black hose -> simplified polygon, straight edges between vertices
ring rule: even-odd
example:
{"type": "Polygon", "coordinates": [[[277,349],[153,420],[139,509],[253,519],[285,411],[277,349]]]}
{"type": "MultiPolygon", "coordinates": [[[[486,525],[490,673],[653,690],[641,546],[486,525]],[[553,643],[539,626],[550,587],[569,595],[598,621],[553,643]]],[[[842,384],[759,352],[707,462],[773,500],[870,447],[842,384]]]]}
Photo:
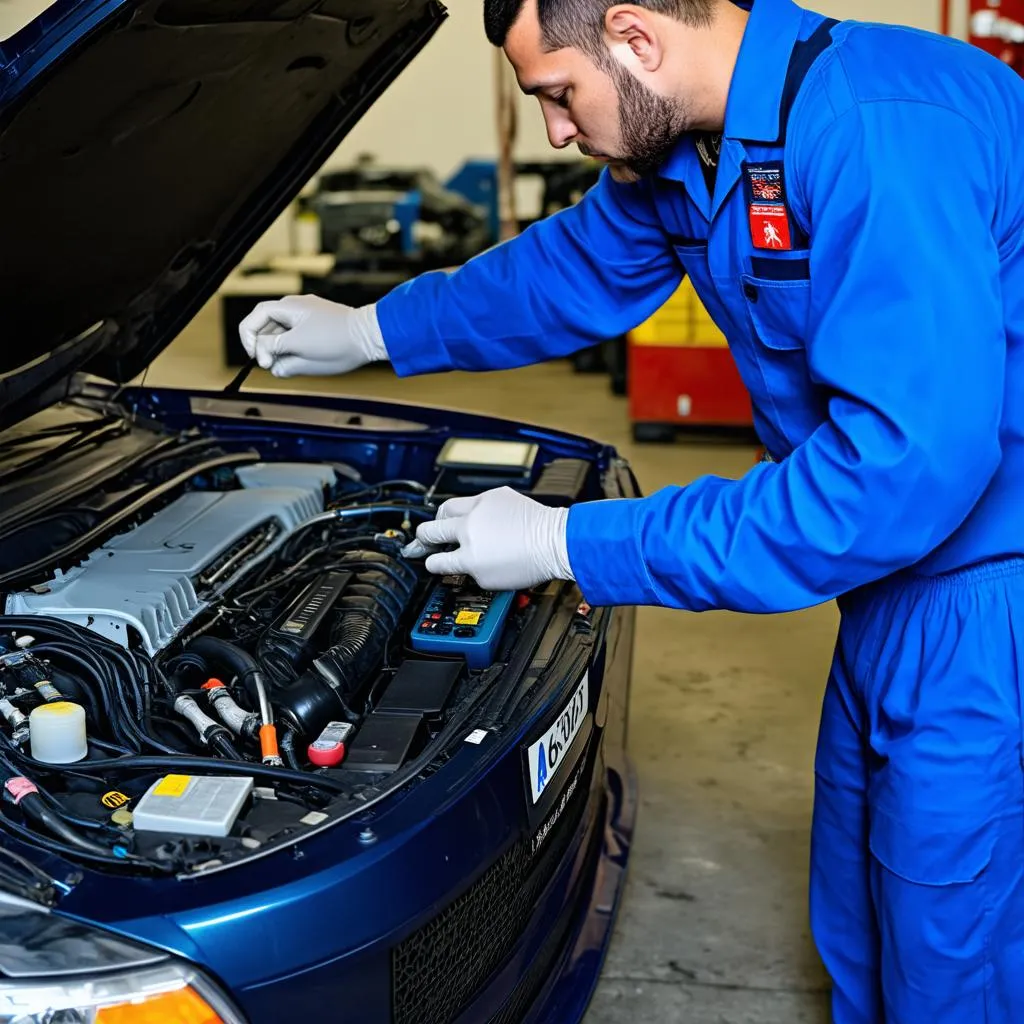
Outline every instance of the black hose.
{"type": "Polygon", "coordinates": [[[354,569],[360,570],[337,602],[330,632],[330,645],[294,683],[277,693],[275,703],[281,714],[302,740],[315,737],[332,717],[355,723],[359,720],[365,700],[361,697],[386,653],[389,642],[414,591],[417,580],[416,572],[397,559],[379,552],[358,550],[341,559],[334,568],[339,571],[354,569]]]}
{"type": "Polygon", "coordinates": [[[186,653],[199,656],[207,662],[207,670],[210,663],[219,664],[228,668],[244,687],[252,702],[252,707],[258,707],[258,694],[255,689],[254,678],[260,671],[260,667],[256,660],[245,650],[229,641],[204,635],[196,638],[189,643],[186,653]]]}
{"type": "Polygon", "coordinates": [[[113,858],[112,848],[105,847],[82,835],[77,831],[55,799],[39,787],[35,782],[24,777],[20,771],[5,758],[0,758],[0,767],[6,775],[5,785],[12,780],[20,780],[28,791],[15,796],[14,786],[6,789],[5,794],[27,817],[32,819],[70,846],[80,850],[113,858]]]}
{"type": "Polygon", "coordinates": [[[74,859],[84,859],[111,867],[145,867],[160,874],[167,875],[173,874],[177,868],[171,863],[164,864],[132,854],[117,855],[108,850],[101,853],[95,853],[48,838],[15,822],[7,816],[0,814],[0,829],[5,829],[30,847],[42,849],[58,857],[74,859]]]}
{"type": "Polygon", "coordinates": [[[134,754],[136,752],[126,747],[125,747],[89,736],[87,740],[90,747],[95,747],[102,751],[115,754],[128,755],[134,754]]]}
{"type": "Polygon", "coordinates": [[[18,805],[28,817],[34,820],[68,845],[78,850],[108,857],[114,857],[111,849],[80,835],[62,815],[48,807],[39,794],[30,794],[22,798],[18,805]]]}
{"type": "Polygon", "coordinates": [[[88,818],[73,814],[64,807],[60,803],[54,796],[37,784],[38,793],[55,812],[68,823],[78,827],[107,833],[110,837],[123,838],[119,830],[109,822],[88,818]]]}
{"type": "Polygon", "coordinates": [[[80,672],[85,674],[97,687],[100,707],[105,718],[114,728],[113,699],[110,690],[110,683],[102,666],[98,666],[92,661],[91,652],[83,648],[79,650],[67,648],[64,642],[48,640],[33,646],[33,655],[55,655],[68,662],[77,666],[80,672]]]}
{"type": "Polygon", "coordinates": [[[233,744],[230,738],[230,734],[226,728],[221,731],[214,731],[208,736],[207,741],[210,747],[223,758],[238,761],[242,760],[241,756],[233,744]]]}
{"type": "MultiPolygon", "coordinates": [[[[348,785],[325,776],[269,766],[258,763],[241,761],[231,762],[215,758],[180,755],[176,757],[165,757],[142,755],[129,757],[106,759],[76,763],[76,774],[83,775],[86,768],[93,772],[118,771],[166,771],[179,773],[206,770],[221,774],[257,777],[284,784],[324,789],[334,793],[347,794],[350,789],[348,785]]],[[[53,773],[56,766],[34,760],[26,755],[19,755],[18,760],[33,768],[53,773]]]]}
{"type": "Polygon", "coordinates": [[[34,635],[41,641],[30,648],[33,654],[50,656],[63,666],[65,671],[69,668],[75,681],[89,693],[98,708],[94,708],[94,720],[107,725],[117,747],[136,752],[150,750],[170,754],[178,752],[147,733],[143,725],[148,721],[150,693],[157,671],[148,657],[125,649],[105,638],[76,625],[53,619],[17,616],[0,619],[6,628],[34,635]]]}

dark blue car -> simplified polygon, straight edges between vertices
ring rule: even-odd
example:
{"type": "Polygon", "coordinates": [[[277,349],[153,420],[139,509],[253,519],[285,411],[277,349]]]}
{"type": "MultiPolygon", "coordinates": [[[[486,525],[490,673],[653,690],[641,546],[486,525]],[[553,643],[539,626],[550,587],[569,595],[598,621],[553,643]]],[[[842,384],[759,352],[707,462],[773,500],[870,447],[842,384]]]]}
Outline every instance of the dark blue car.
{"type": "Polygon", "coordinates": [[[413,530],[445,498],[505,484],[558,504],[638,494],[630,468],[609,448],[584,439],[500,420],[411,406],[273,393],[158,390],[127,386],[180,331],[374,100],[443,23],[444,9],[433,0],[62,0],[0,47],[0,193],[4,197],[0,373],[0,1014],[2,1024],[276,1024],[312,1020],[357,1024],[569,1023],[580,1020],[597,979],[624,882],[636,806],[635,779],[624,747],[634,625],[631,611],[588,607],[575,587],[556,583],[513,595],[480,592],[468,578],[434,579],[399,553],[413,530]]]}

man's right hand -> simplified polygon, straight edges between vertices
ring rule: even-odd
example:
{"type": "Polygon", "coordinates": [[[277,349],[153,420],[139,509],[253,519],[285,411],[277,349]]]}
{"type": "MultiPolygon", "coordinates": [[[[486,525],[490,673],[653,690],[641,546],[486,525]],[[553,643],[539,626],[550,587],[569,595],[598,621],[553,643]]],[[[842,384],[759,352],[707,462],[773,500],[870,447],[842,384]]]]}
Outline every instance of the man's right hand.
{"type": "Polygon", "coordinates": [[[241,343],[250,357],[255,357],[259,366],[278,377],[343,374],[377,360],[386,360],[388,356],[373,305],[353,308],[310,295],[288,297],[258,304],[239,326],[241,343]]]}

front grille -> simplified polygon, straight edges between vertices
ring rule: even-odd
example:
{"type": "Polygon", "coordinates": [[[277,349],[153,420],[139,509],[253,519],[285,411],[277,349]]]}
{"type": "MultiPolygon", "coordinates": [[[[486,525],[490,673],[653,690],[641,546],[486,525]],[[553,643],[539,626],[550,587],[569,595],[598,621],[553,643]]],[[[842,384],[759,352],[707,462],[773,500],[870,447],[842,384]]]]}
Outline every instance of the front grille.
{"type": "MultiPolygon", "coordinates": [[[[497,968],[505,961],[529,922],[541,893],[556,872],[579,825],[588,802],[589,787],[580,784],[536,860],[532,852],[532,837],[526,837],[510,849],[468,890],[431,921],[396,947],[392,954],[393,1024],[447,1024],[458,1016],[497,968]]],[[[589,782],[592,772],[592,762],[585,770],[583,778],[589,782]]]]}
{"type": "MultiPolygon", "coordinates": [[[[527,971],[501,1010],[491,1018],[488,1024],[520,1024],[550,975],[554,963],[562,953],[570,932],[576,921],[577,906],[574,901],[569,901],[563,909],[561,916],[534,957],[527,971]]],[[[603,843],[603,831],[596,828],[590,839],[586,862],[580,876],[580,885],[592,878],[603,843]]]]}

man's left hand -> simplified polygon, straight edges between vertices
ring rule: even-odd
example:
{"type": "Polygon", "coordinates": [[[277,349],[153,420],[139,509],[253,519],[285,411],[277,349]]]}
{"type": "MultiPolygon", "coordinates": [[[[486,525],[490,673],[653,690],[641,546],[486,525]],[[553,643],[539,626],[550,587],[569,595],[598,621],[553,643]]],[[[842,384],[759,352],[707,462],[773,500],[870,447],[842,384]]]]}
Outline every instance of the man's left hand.
{"type": "Polygon", "coordinates": [[[416,539],[403,550],[403,554],[413,558],[426,556],[426,569],[438,575],[468,574],[485,590],[498,591],[526,589],[554,579],[570,580],[574,578],[568,559],[566,532],[568,509],[546,507],[506,486],[473,497],[455,498],[442,504],[434,521],[422,524],[417,530],[416,539]]]}

